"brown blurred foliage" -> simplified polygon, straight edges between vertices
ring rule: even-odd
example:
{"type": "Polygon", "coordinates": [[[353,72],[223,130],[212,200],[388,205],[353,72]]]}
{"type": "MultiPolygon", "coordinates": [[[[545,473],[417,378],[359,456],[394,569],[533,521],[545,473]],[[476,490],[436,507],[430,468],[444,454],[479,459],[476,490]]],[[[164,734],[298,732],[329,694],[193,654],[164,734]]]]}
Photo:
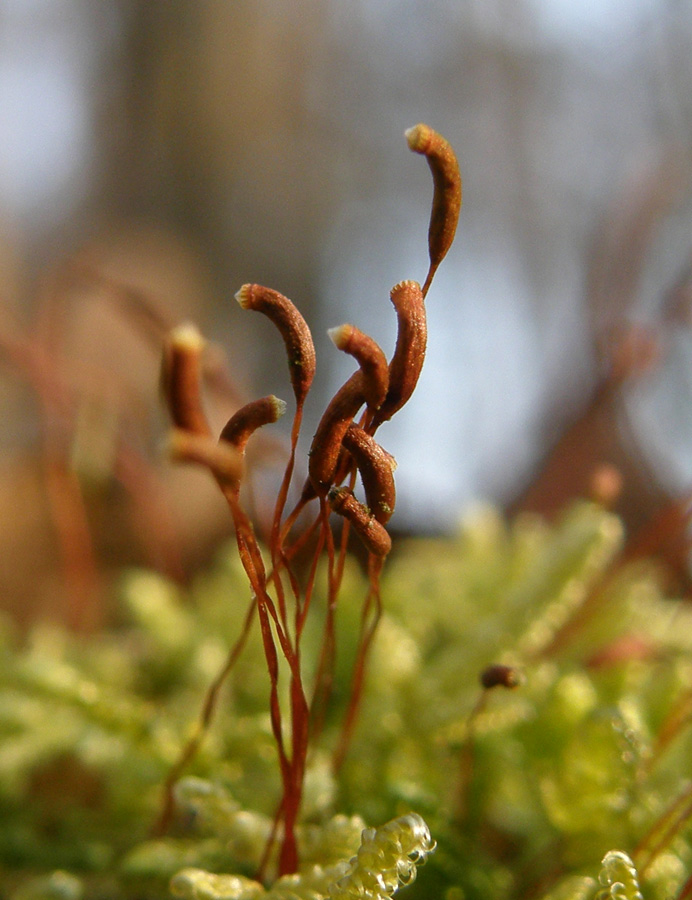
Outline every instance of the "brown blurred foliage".
{"type": "MultiPolygon", "coordinates": [[[[188,577],[229,529],[223,504],[202,474],[168,466],[161,448],[165,431],[157,394],[160,340],[164,330],[188,318],[226,349],[209,354],[209,401],[219,424],[243,398],[284,385],[284,363],[268,330],[228,311],[229,299],[240,284],[257,279],[295,298],[311,325],[323,318],[326,287],[337,283],[359,324],[369,326],[375,302],[402,273],[396,248],[430,192],[427,184],[409,186],[410,170],[397,142],[404,128],[424,118],[441,128],[457,149],[467,187],[451,292],[432,301],[452,313],[474,284],[476,306],[492,305],[485,292],[494,267],[522,273],[515,295],[530,298],[526,325],[549,350],[540,400],[526,426],[529,460],[487,448],[496,468],[513,470],[494,498],[510,508],[553,515],[572,497],[592,493],[621,512],[632,535],[667,555],[686,588],[689,490],[646,445],[634,414],[641,386],[667,372],[682,403],[687,385],[671,361],[673,343],[690,328],[690,170],[692,127],[685,35],[692,33],[692,18],[681,4],[659,2],[657,17],[626,46],[588,47],[576,40],[559,43],[541,30],[535,3],[500,0],[463,4],[384,4],[205,2],[122,0],[106,8],[80,0],[19,24],[45,54],[55,36],[69,31],[90,54],[80,70],[85,81],[90,166],[76,174],[72,193],[48,198],[44,217],[15,215],[0,205],[0,413],[0,605],[25,620],[40,612],[68,618],[78,628],[98,625],[109,574],[125,564],[150,564],[178,578],[188,577]],[[353,205],[365,253],[357,256],[339,226],[349,215],[353,205]],[[660,243],[672,221],[674,254],[660,243]],[[383,270],[371,287],[371,267],[383,270]]],[[[470,394],[475,416],[507,416],[507,407],[487,410],[497,359],[483,359],[473,385],[459,377],[460,358],[427,361],[448,368],[449,407],[470,394]]],[[[262,477],[272,475],[273,445],[259,447],[256,507],[262,515],[262,477]]],[[[452,440],[460,425],[440,415],[439,445],[452,440]]],[[[468,454],[486,450],[461,444],[456,452],[460,472],[468,454]]],[[[467,325],[492,330],[492,316],[467,325]]],[[[12,26],[8,11],[0,6],[0,26],[12,26]]],[[[331,374],[319,368],[326,396],[331,374]]],[[[450,472],[452,503],[459,486],[450,472]]]]}

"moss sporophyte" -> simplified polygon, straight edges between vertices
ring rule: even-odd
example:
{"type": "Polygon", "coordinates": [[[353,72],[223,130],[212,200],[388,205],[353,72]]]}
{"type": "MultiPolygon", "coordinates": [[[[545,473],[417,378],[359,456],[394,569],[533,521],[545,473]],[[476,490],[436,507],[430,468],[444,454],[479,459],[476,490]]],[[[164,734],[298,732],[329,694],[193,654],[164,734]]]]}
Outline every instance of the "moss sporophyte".
{"type": "Polygon", "coordinates": [[[242,404],[216,436],[202,395],[213,395],[209,346],[192,324],[166,330],[161,382],[172,425],[167,446],[173,459],[207,468],[230,508],[235,534],[210,566],[185,583],[147,569],[127,570],[119,585],[118,622],[89,635],[38,622],[21,644],[0,619],[0,899],[19,900],[360,900],[385,900],[414,880],[418,865],[427,860],[425,875],[408,888],[410,900],[688,900],[692,895],[692,603],[669,595],[649,534],[630,536],[610,507],[619,478],[601,479],[591,499],[573,502],[553,524],[529,513],[508,522],[490,506],[470,509],[453,536],[391,541],[389,526],[395,506],[394,459],[379,442],[378,427],[402,408],[416,387],[426,349],[426,297],[432,278],[453,237],[462,194],[450,145],[424,124],[406,132],[410,147],[428,158],[435,186],[429,233],[430,268],[423,283],[403,280],[390,292],[399,330],[392,358],[351,323],[329,331],[335,347],[353,357],[358,368],[328,403],[315,432],[305,474],[296,471],[302,417],[316,368],[311,331],[292,302],[273,290],[248,283],[237,294],[241,307],[267,315],[285,344],[294,406],[290,441],[270,515],[260,524],[252,518],[252,451],[289,407],[273,394],[242,404]]]}
{"type": "MultiPolygon", "coordinates": [[[[448,142],[424,124],[406,132],[410,149],[425,156],[433,173],[434,195],[429,230],[430,267],[422,289],[416,281],[402,281],[390,291],[399,326],[395,350],[390,362],[375,341],[352,325],[343,325],[329,332],[337,348],[352,355],[360,367],[330,401],[318,426],[310,448],[307,479],[294,509],[286,512],[305,402],[315,376],[315,351],[309,327],[293,302],[273,289],[245,283],[235,296],[242,308],[262,313],[274,324],[284,342],[295,403],[289,457],[276,500],[269,539],[269,564],[265,559],[242,499],[243,461],[246,444],[256,429],[276,421],[287,405],[271,396],[239,408],[215,440],[204,412],[200,359],[204,342],[191,325],[179,327],[166,339],[161,382],[174,429],[169,447],[175,460],[204,464],[214,476],[229,506],[234,523],[238,554],[249,583],[253,611],[222,675],[230,670],[255,616],[258,620],[269,679],[269,711],[281,778],[281,793],[259,876],[263,876],[274,842],[279,840],[278,873],[281,877],[299,870],[297,832],[309,747],[317,738],[332,692],[336,647],[336,613],[350,530],[356,534],[366,548],[369,585],[362,609],[359,643],[341,735],[334,752],[333,765],[338,771],[346,756],[360,706],[368,656],[382,611],[380,584],[383,563],[392,546],[385,526],[395,508],[394,459],[375,440],[376,429],[404,406],[415,389],[425,356],[427,334],[425,298],[436,270],[451,245],[461,204],[461,181],[456,158],[448,142]],[[320,557],[327,557],[327,606],[317,671],[307,674],[304,668],[302,646],[311,608],[320,557]],[[293,560],[309,541],[313,549],[306,577],[301,578],[293,560]],[[279,658],[288,667],[289,697],[281,697],[279,658]],[[312,503],[317,508],[311,522],[298,529],[306,507],[312,503]],[[333,527],[332,512],[343,520],[338,547],[333,527]],[[354,493],[358,474],[364,491],[364,503],[354,493]]],[[[175,811],[175,784],[192,758],[211,719],[220,681],[216,681],[208,693],[198,729],[169,776],[158,832],[165,832],[175,811]]]]}

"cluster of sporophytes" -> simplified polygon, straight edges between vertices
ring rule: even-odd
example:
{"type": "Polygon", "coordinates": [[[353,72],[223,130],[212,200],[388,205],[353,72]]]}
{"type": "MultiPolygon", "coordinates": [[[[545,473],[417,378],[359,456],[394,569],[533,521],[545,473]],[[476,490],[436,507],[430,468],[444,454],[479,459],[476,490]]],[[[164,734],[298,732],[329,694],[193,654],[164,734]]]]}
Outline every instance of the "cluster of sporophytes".
{"type": "MultiPolygon", "coordinates": [[[[335,619],[350,530],[356,533],[366,548],[369,585],[364,603],[349,703],[333,764],[338,771],[345,757],[360,704],[367,658],[381,613],[380,576],[392,542],[385,527],[395,508],[394,460],[373,438],[378,428],[405,405],[415,389],[423,365],[427,339],[425,298],[436,270],[454,239],[461,203],[461,180],[455,155],[447,141],[423,123],[405,133],[411,149],[427,158],[434,178],[434,194],[429,231],[430,267],[423,287],[413,280],[397,283],[390,295],[398,320],[397,343],[390,362],[376,342],[353,325],[344,325],[329,332],[336,346],[354,357],[359,367],[328,404],[312,440],[307,478],[292,512],[286,514],[305,402],[315,376],[315,350],[309,328],[293,302],[273,289],[245,283],[235,296],[242,308],[262,313],[274,324],[284,342],[295,403],[289,457],[274,508],[266,560],[241,496],[245,449],[256,429],[275,422],[285,412],[286,404],[273,395],[245,404],[231,417],[216,440],[203,407],[200,372],[201,339],[194,328],[182,325],[169,336],[164,351],[162,387],[174,427],[170,448],[174,459],[205,465],[214,476],[231,510],[239,558],[250,586],[252,601],[246,622],[223,677],[233,665],[255,618],[258,622],[270,686],[269,714],[278,757],[282,789],[260,874],[264,874],[275,840],[279,839],[278,875],[295,874],[299,863],[296,828],[301,805],[310,742],[318,736],[331,697],[336,644],[335,619]],[[327,595],[319,660],[308,687],[302,652],[307,621],[316,614],[312,607],[318,564],[323,555],[327,558],[327,595]],[[302,579],[294,561],[309,542],[307,572],[302,579]],[[296,528],[300,516],[313,501],[318,510],[310,523],[296,528]],[[287,668],[288,698],[280,697],[280,661],[287,668]],[[332,512],[344,520],[338,547],[332,525],[332,512]],[[366,502],[358,500],[353,490],[359,474],[366,502]]],[[[175,807],[174,785],[199,743],[195,736],[169,777],[160,830],[167,828],[175,807]]],[[[200,737],[213,711],[216,684],[205,702],[200,737]]]]}
{"type": "Polygon", "coordinates": [[[692,787],[687,775],[692,746],[692,610],[685,601],[664,597],[656,565],[628,547],[620,520],[597,502],[578,502],[553,526],[527,515],[508,526],[494,510],[479,509],[448,539],[412,539],[392,552],[386,525],[394,507],[393,459],[375,442],[375,429],[403,406],[415,387],[425,351],[425,294],[453,236],[461,198],[456,160],[447,143],[424,125],[407,132],[410,148],[427,156],[436,188],[429,237],[431,267],[423,286],[404,281],[391,291],[400,330],[390,362],[372,340],[350,325],[333,330],[335,345],[354,355],[360,367],[328,405],[314,438],[308,468],[293,509],[288,509],[305,398],[314,374],[314,351],[308,328],[292,303],[273,290],[246,284],[237,294],[241,305],[269,315],[286,344],[295,402],[290,454],[264,547],[244,506],[244,450],[256,427],[275,422],[285,406],[273,396],[243,406],[214,438],[202,403],[201,338],[189,325],[173,331],[164,350],[163,387],[174,426],[170,444],[174,458],[208,466],[229,504],[236,538],[186,590],[149,571],[126,572],[120,588],[121,624],[84,641],[63,630],[38,625],[21,651],[5,630],[0,661],[0,873],[11,900],[144,900],[174,896],[196,900],[386,898],[414,880],[417,864],[427,860],[426,872],[407,892],[446,900],[520,898],[662,900],[690,895],[692,787]],[[347,550],[350,531],[366,548],[364,568],[347,550]]]}

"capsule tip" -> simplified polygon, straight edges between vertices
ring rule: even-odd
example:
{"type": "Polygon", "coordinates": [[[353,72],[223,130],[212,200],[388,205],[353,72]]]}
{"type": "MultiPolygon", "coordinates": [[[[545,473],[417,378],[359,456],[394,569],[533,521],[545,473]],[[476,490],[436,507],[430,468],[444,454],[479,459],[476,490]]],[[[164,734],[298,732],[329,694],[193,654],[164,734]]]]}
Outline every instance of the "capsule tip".
{"type": "Polygon", "coordinates": [[[417,281],[409,279],[410,280],[402,280],[393,286],[390,292],[390,296],[404,292],[412,292],[410,291],[420,292],[421,290],[420,284],[417,281]]]}
{"type": "Polygon", "coordinates": [[[275,417],[274,421],[275,421],[285,414],[287,407],[287,403],[283,400],[273,395],[269,398],[274,408],[275,417]]]}
{"type": "Polygon", "coordinates": [[[169,338],[171,346],[177,349],[185,350],[195,352],[200,352],[205,346],[205,340],[195,325],[191,322],[184,322],[174,328],[170,333],[169,338]]]}
{"type": "Polygon", "coordinates": [[[246,309],[250,306],[251,300],[251,294],[252,284],[245,284],[235,293],[235,298],[241,307],[241,308],[246,309]]]}
{"type": "Polygon", "coordinates": [[[329,329],[328,329],[327,334],[334,344],[339,349],[344,349],[353,327],[347,324],[343,324],[329,329]]]}
{"type": "Polygon", "coordinates": [[[405,136],[409,147],[413,152],[424,153],[428,143],[431,131],[430,127],[422,122],[404,131],[405,136]]]}

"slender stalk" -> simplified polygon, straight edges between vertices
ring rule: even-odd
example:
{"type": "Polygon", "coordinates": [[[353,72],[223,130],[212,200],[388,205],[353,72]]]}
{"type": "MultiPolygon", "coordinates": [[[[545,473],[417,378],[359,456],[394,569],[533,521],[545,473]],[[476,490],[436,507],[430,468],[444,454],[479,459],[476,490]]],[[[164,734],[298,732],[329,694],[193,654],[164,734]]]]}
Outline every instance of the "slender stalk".
{"type": "Polygon", "coordinates": [[[162,809],[152,831],[152,836],[160,836],[166,833],[170,826],[175,810],[174,789],[182,774],[197,753],[211,725],[217,707],[221,689],[229,676],[246,645],[256,613],[256,600],[254,597],[250,604],[239,636],[230,651],[224,665],[207,689],[200,714],[194,732],[183,748],[176,762],[169,772],[164,784],[162,809]]]}
{"type": "Polygon", "coordinates": [[[337,606],[339,581],[336,571],[336,562],[333,532],[329,520],[329,512],[325,499],[320,498],[321,536],[326,547],[327,563],[327,603],[324,628],[311,706],[312,733],[315,740],[322,731],[328,702],[332,689],[336,647],[335,632],[335,617],[337,606]]]}
{"type": "Polygon", "coordinates": [[[687,785],[685,789],[678,795],[670,806],[662,813],[639,843],[633,852],[633,858],[642,877],[657,857],[663,852],[692,816],[692,785],[687,785]]]}
{"type": "Polygon", "coordinates": [[[333,767],[336,773],[340,770],[345,760],[351,741],[361,703],[366,671],[366,666],[374,637],[381,617],[382,609],[380,590],[380,577],[383,565],[383,559],[370,553],[368,565],[370,587],[363,606],[359,646],[353,673],[349,701],[339,741],[333,759],[333,767]]]}

